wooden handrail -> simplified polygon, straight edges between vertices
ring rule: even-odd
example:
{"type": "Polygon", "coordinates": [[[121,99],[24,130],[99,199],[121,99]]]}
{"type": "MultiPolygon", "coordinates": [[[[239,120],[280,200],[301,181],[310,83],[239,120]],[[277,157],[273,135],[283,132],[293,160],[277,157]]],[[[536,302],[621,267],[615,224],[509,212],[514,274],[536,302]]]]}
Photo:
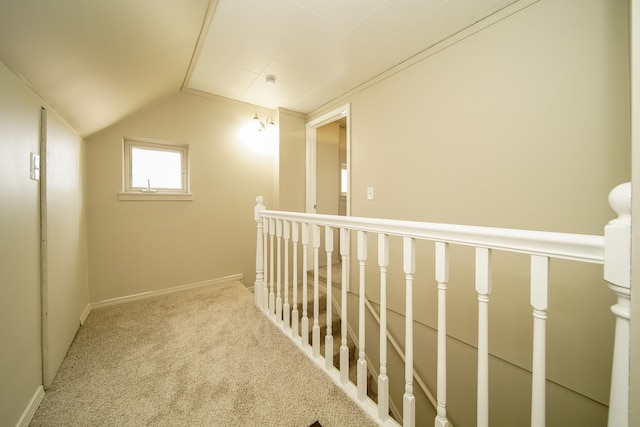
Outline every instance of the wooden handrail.
{"type": "Polygon", "coordinates": [[[263,218],[267,218],[353,230],[407,237],[413,237],[420,240],[441,241],[453,244],[494,249],[598,264],[604,264],[604,236],[514,229],[434,223],[359,217],[352,217],[265,210],[260,212],[263,218]]]}
{"type": "MultiPolygon", "coordinates": [[[[288,327],[283,320],[280,276],[282,226],[286,235],[291,224],[294,248],[297,243],[297,232],[300,225],[304,265],[306,265],[308,249],[313,249],[314,280],[313,344],[309,350],[307,306],[304,297],[300,336],[294,331],[293,336],[314,359],[320,358],[318,316],[318,253],[320,245],[320,226],[329,235],[331,229],[341,229],[340,255],[343,263],[349,258],[349,245],[342,241],[349,231],[357,231],[357,259],[359,266],[359,333],[358,383],[351,396],[383,425],[397,425],[383,413],[384,408],[368,407],[374,403],[366,398],[366,374],[367,364],[364,343],[364,306],[368,309],[380,325],[381,319],[365,296],[365,268],[367,261],[367,233],[377,234],[379,238],[379,265],[382,283],[386,283],[388,236],[402,237],[403,269],[405,276],[405,347],[405,352],[381,324],[381,343],[388,340],[405,362],[405,392],[403,398],[403,424],[411,426],[415,424],[415,397],[412,392],[414,378],[437,411],[436,426],[451,427],[446,412],[446,298],[449,264],[447,247],[451,244],[475,247],[475,289],[478,301],[478,397],[477,426],[488,426],[488,306],[491,294],[491,250],[528,254],[531,262],[530,301],[533,319],[532,412],[531,426],[544,426],[546,415],[546,329],[550,259],[563,259],[604,265],[604,278],[618,299],[612,310],[616,318],[609,416],[609,426],[628,426],[629,392],[628,388],[631,261],[631,183],[626,183],[615,188],[610,195],[610,205],[619,216],[605,227],[603,236],[383,219],[284,212],[266,210],[260,196],[254,213],[257,226],[256,267],[256,304],[285,331],[288,327]],[[422,380],[413,370],[413,283],[415,270],[416,240],[428,240],[436,243],[436,281],[438,285],[438,310],[437,399],[432,395],[422,380]],[[274,299],[274,236],[277,242],[277,299],[274,299]]],[[[329,376],[337,374],[336,382],[350,390],[352,385],[346,383],[341,350],[341,372],[335,370],[329,361],[322,361],[329,376]]],[[[381,359],[381,379],[386,384],[386,354],[381,359]]],[[[303,274],[303,295],[307,294],[307,279],[303,274]]],[[[327,249],[329,262],[332,245],[327,249]]]]}

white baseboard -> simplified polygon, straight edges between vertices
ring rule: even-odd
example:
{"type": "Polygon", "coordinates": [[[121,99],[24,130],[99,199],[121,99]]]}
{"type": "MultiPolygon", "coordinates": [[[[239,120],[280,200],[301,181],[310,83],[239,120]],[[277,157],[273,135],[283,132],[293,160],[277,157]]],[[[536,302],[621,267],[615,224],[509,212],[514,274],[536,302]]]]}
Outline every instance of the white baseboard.
{"type": "Polygon", "coordinates": [[[141,293],[128,296],[114,298],[105,300],[90,304],[90,310],[97,308],[109,306],[133,301],[182,291],[189,289],[206,286],[219,285],[231,281],[238,280],[243,281],[243,275],[241,274],[231,275],[231,276],[183,285],[160,290],[141,293]]]}
{"type": "Polygon", "coordinates": [[[39,386],[31,400],[29,404],[23,413],[20,419],[16,425],[16,427],[28,427],[45,395],[43,386],[39,386]]]}
{"type": "Polygon", "coordinates": [[[83,326],[92,308],[90,303],[88,303],[82,313],[80,317],[80,326],[83,326]]]}

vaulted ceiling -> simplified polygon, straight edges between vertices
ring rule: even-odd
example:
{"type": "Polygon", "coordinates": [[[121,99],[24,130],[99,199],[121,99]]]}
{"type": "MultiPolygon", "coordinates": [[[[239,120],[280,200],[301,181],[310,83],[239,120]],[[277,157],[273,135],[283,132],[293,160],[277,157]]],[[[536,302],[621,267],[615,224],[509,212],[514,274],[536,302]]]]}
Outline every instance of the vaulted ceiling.
{"type": "Polygon", "coordinates": [[[0,60],[24,81],[74,127],[81,136],[88,136],[140,109],[180,90],[205,92],[269,108],[282,107],[304,113],[308,113],[448,37],[507,6],[517,0],[107,0],[0,0],[0,60]],[[266,84],[267,75],[275,78],[275,85],[266,84]]]}

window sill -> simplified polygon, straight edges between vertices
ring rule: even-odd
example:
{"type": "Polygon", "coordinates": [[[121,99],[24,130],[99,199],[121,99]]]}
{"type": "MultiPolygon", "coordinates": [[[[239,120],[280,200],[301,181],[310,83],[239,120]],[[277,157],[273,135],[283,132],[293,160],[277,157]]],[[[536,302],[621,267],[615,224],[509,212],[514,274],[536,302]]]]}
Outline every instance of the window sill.
{"type": "Polygon", "coordinates": [[[189,201],[193,200],[193,195],[190,193],[143,193],[123,192],[118,193],[118,199],[121,201],[189,201]]]}

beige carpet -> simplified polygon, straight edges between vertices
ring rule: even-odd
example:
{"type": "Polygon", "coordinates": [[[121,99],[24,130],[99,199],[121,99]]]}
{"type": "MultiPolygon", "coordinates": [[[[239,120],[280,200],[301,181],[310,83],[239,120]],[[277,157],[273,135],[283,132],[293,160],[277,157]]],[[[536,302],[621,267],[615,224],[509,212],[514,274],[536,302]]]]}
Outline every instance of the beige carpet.
{"type": "Polygon", "coordinates": [[[238,281],[93,310],[80,329],[53,383],[30,425],[37,426],[309,426],[317,420],[324,426],[372,426],[376,425],[311,361],[280,331],[253,306],[253,295],[238,281]]]}

